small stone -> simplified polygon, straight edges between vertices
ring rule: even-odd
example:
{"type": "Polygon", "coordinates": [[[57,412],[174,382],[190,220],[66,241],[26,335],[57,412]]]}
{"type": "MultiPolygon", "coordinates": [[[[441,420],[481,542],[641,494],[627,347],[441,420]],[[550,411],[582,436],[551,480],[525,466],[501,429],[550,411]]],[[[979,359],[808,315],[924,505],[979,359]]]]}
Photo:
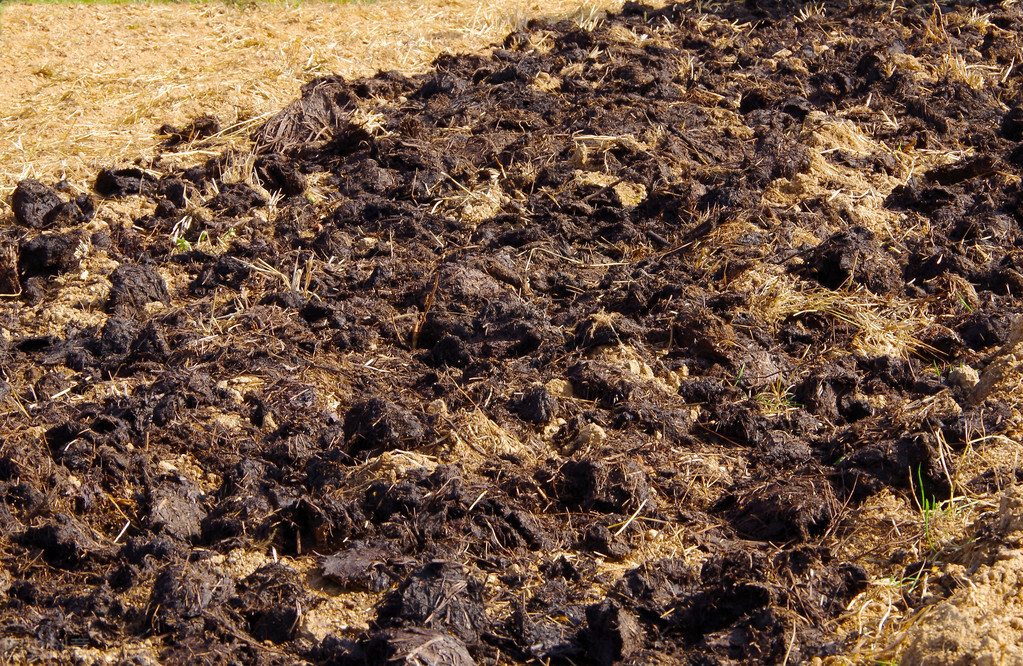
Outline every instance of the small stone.
{"type": "Polygon", "coordinates": [[[572,443],[575,450],[589,447],[601,444],[607,439],[607,432],[600,426],[593,423],[588,423],[580,429],[572,443]]]}
{"type": "Polygon", "coordinates": [[[962,365],[954,368],[948,373],[948,384],[968,390],[972,389],[979,383],[980,379],[978,371],[968,366],[962,365]]]}
{"type": "Polygon", "coordinates": [[[428,415],[432,415],[447,416],[449,412],[444,400],[438,398],[427,404],[425,410],[428,415]]]}
{"type": "Polygon", "coordinates": [[[179,469],[175,465],[168,461],[161,460],[158,464],[158,468],[161,473],[166,474],[179,474],[179,469]]]}
{"type": "Polygon", "coordinates": [[[353,248],[357,254],[363,255],[372,251],[379,243],[378,239],[367,236],[368,237],[363,237],[357,240],[353,248]]]}
{"type": "Polygon", "coordinates": [[[545,384],[547,391],[553,396],[563,398],[573,398],[573,391],[571,383],[569,381],[562,379],[552,379],[545,384]]]}

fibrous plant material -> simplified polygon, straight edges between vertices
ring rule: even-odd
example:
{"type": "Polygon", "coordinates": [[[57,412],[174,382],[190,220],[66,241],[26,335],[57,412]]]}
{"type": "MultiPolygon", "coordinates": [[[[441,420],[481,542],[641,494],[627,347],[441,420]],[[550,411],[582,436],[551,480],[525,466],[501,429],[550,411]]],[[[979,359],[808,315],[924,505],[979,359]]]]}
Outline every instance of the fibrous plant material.
{"type": "Polygon", "coordinates": [[[486,53],[440,57],[427,72],[317,78],[277,114],[252,127],[251,143],[187,159],[216,125],[205,116],[167,131],[176,158],[99,170],[89,199],[70,198],[40,181],[22,181],[3,254],[3,426],[11,435],[0,451],[0,542],[10,574],[0,618],[25,652],[144,644],[165,662],[278,659],[328,663],[549,663],[794,663],[841,654],[864,660],[893,651],[890,635],[954,589],[920,584],[949,552],[944,520],[1017,477],[1009,453],[1020,421],[1011,384],[989,380],[1016,352],[1021,230],[1017,55],[1023,12],[1009,5],[982,22],[963,10],[837,2],[814,4],[627,6],[615,17],[525,23],[486,53]],[[879,615],[867,609],[884,579],[891,594],[879,615]]]}
{"type": "Polygon", "coordinates": [[[359,77],[385,69],[421,74],[439,54],[484,48],[527,19],[536,16],[568,17],[592,25],[607,12],[621,7],[622,0],[508,0],[487,6],[468,0],[410,0],[368,3],[327,0],[284,2],[258,0],[253,2],[151,3],[125,2],[3,2],[0,26],[0,79],[7,83],[0,91],[0,194],[5,200],[21,178],[36,177],[48,182],[66,180],[76,190],[84,191],[98,167],[162,155],[165,164],[176,159],[202,159],[230,145],[243,145],[249,133],[297,95],[301,86],[318,76],[337,73],[359,77]],[[174,155],[166,154],[167,143],[176,144],[174,155]]]}

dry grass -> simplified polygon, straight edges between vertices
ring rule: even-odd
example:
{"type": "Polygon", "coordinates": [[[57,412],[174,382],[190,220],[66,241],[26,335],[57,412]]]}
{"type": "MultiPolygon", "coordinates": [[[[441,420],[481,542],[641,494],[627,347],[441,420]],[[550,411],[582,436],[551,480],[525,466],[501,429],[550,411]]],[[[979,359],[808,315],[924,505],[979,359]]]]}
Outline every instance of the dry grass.
{"type": "Polygon", "coordinates": [[[512,0],[491,4],[457,0],[412,0],[367,4],[309,3],[95,4],[11,4],[4,6],[0,30],[0,146],[0,214],[5,213],[7,197],[21,178],[34,177],[50,182],[65,179],[84,192],[97,168],[155,157],[158,127],[165,123],[180,125],[205,112],[218,116],[225,128],[213,145],[199,146],[184,157],[196,159],[219,152],[227,144],[245,142],[253,126],[298,96],[301,85],[318,76],[333,74],[354,77],[389,69],[419,74],[441,53],[478,50],[502,39],[507,32],[532,17],[571,18],[589,26],[620,5],[622,0],[512,0]]]}
{"type": "Polygon", "coordinates": [[[775,267],[766,270],[754,269],[742,276],[735,286],[740,289],[747,289],[751,296],[751,309],[761,313],[767,322],[781,322],[792,316],[813,313],[826,315],[838,324],[844,324],[856,331],[850,347],[834,351],[841,354],[854,352],[866,357],[890,356],[897,358],[907,358],[917,352],[928,351],[927,345],[919,339],[919,333],[934,323],[935,319],[928,311],[926,303],[894,299],[870,293],[861,287],[834,291],[818,287],[809,287],[775,267]]]}

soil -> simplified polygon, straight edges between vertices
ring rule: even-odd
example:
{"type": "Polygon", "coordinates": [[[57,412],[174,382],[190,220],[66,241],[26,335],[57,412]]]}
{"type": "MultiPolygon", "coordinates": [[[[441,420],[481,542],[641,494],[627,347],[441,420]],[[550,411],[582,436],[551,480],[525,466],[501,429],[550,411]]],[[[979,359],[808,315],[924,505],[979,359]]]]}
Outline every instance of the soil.
{"type": "MultiPolygon", "coordinates": [[[[3,444],[0,448],[0,618],[8,659],[130,663],[502,664],[507,663],[801,663],[856,651],[846,611],[883,576],[919,577],[941,549],[918,561],[861,519],[883,496],[927,511],[999,489],[1016,469],[973,462],[1018,433],[1020,418],[1010,390],[1018,359],[1023,115],[1018,64],[1023,9],[1016,5],[910,6],[835,1],[813,6],[786,2],[654,7],[632,4],[588,30],[573,22],[533,21],[485,54],[440,57],[427,74],[315,79],[295,101],[255,130],[251,152],[228,152],[185,166],[179,154],[216,131],[216,117],[162,129],[166,159],[102,169],[89,196],[63,192],[59,184],[24,179],[13,193],[0,253],[3,444]],[[137,201],[140,214],[126,219],[112,204],[137,201]]],[[[905,616],[932,605],[931,619],[967,614],[953,581],[899,600],[905,616]]],[[[929,629],[903,644],[916,661],[958,663],[929,629]]],[[[993,556],[964,570],[1005,586],[1014,575],[993,556]]],[[[1005,541],[1019,529],[1003,522],[973,534],[977,543],[1005,541]]],[[[985,649],[1006,636],[986,626],[985,649]]]]}
{"type": "Polygon", "coordinates": [[[907,663],[946,665],[985,662],[1020,663],[1023,659],[1023,651],[1020,647],[1020,633],[1023,623],[1018,595],[1023,557],[1020,550],[1021,506],[1019,491],[1004,494],[1000,499],[996,515],[977,522],[976,533],[984,536],[963,549],[952,562],[923,572],[924,589],[929,581],[939,587],[952,588],[946,599],[923,605],[921,617],[904,639],[907,646],[903,657],[907,663]]]}

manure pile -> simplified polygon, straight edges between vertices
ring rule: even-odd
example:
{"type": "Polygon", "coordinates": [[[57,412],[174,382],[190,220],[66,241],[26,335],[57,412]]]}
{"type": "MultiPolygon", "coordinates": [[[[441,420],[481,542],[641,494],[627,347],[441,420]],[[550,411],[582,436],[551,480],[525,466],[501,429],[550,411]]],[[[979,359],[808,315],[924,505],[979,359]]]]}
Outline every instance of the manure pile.
{"type": "Polygon", "coordinates": [[[194,158],[218,127],[215,117],[164,130],[165,154],[155,163],[102,170],[91,194],[24,180],[15,191],[0,248],[3,443],[0,447],[0,644],[15,661],[223,664],[795,663],[886,647],[884,628],[968,584],[931,522],[955,509],[969,510],[1016,480],[1018,293],[1022,292],[1023,9],[1015,4],[750,3],[627,7],[595,25],[533,21],[484,55],[442,56],[429,74],[319,79],[254,134],[252,151],[194,158]],[[895,601],[860,603],[884,579],[894,580],[895,601]]]}

